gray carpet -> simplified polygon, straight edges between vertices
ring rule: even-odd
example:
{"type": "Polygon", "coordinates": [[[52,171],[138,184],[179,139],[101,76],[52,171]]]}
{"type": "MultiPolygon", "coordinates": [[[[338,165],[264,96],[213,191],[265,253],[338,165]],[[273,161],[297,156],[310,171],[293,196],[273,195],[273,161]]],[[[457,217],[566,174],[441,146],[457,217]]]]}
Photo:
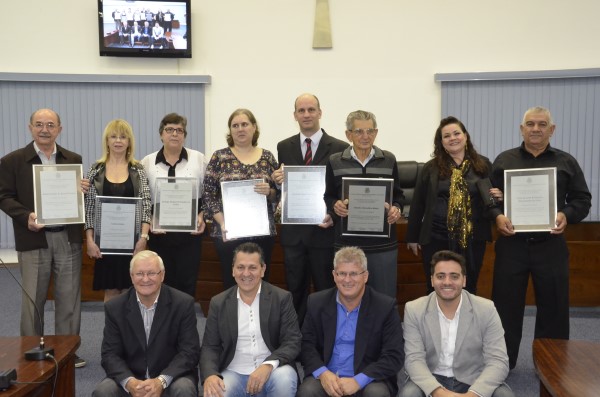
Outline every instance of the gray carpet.
{"type": "MultiPolygon", "coordinates": [[[[76,384],[77,396],[89,396],[97,383],[102,380],[105,374],[100,364],[100,349],[104,319],[103,307],[101,303],[83,303],[82,315],[81,334],[82,343],[77,353],[87,361],[87,366],[76,370],[76,384]]],[[[518,397],[539,397],[539,382],[534,370],[531,353],[535,314],[535,308],[527,308],[524,324],[523,339],[521,345],[519,360],[515,369],[511,371],[507,381],[518,397]]],[[[7,336],[18,336],[21,298],[20,289],[4,268],[0,268],[0,335],[7,336]]],[[[571,312],[571,338],[600,342],[600,308],[573,308],[571,312]]],[[[45,307],[46,334],[54,334],[54,319],[52,305],[50,301],[45,307]]],[[[201,339],[204,331],[205,319],[198,313],[198,327],[201,339]]],[[[20,280],[18,268],[12,265],[11,270],[20,280]]]]}

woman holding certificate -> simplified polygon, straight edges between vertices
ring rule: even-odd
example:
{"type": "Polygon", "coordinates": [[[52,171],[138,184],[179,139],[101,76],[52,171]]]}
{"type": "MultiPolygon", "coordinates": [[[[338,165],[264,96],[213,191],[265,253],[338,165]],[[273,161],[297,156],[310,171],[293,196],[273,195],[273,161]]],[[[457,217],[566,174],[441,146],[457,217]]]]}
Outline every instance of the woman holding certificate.
{"type": "Polygon", "coordinates": [[[165,283],[194,297],[201,256],[202,233],[205,227],[201,204],[197,201],[199,188],[201,192],[206,164],[205,156],[201,152],[184,147],[187,134],[187,118],[176,113],[170,113],[163,117],[159,127],[159,134],[163,147],[158,151],[143,157],[142,164],[148,176],[153,199],[168,197],[166,187],[174,186],[183,192],[185,186],[192,187],[187,203],[180,199],[177,206],[168,207],[164,204],[154,202],[155,207],[152,237],[149,241],[149,247],[163,259],[165,270],[165,283]],[[172,215],[178,208],[182,209],[178,217],[172,215]],[[185,224],[180,220],[185,220],[190,227],[177,227],[185,224]]]}
{"type": "Polygon", "coordinates": [[[434,137],[434,147],[433,158],[425,164],[416,186],[410,209],[406,239],[409,248],[416,256],[421,248],[428,293],[432,292],[430,262],[434,253],[440,250],[451,250],[461,254],[467,259],[467,290],[472,293],[476,293],[477,281],[483,261],[487,241],[491,241],[491,223],[485,216],[486,206],[492,202],[492,197],[501,200],[503,195],[499,189],[492,188],[488,178],[493,168],[488,158],[478,154],[463,123],[454,117],[450,116],[441,120],[434,137]]]}
{"type": "MultiPolygon", "coordinates": [[[[274,244],[275,228],[273,209],[273,204],[277,202],[277,192],[275,184],[270,176],[278,167],[277,161],[271,152],[256,146],[260,132],[254,115],[248,109],[237,109],[230,116],[228,122],[229,131],[226,137],[228,147],[215,151],[210,160],[206,170],[203,198],[206,219],[212,219],[211,235],[214,239],[215,246],[220,260],[224,290],[236,284],[232,274],[233,250],[241,243],[249,241],[255,242],[262,248],[267,269],[264,277],[267,281],[270,267],[271,252],[274,244]],[[224,214],[223,193],[220,182],[257,180],[261,178],[262,182],[254,183],[252,190],[256,193],[266,196],[268,221],[267,230],[261,235],[231,239],[228,235],[228,231],[226,223],[231,225],[239,223],[241,215],[231,220],[226,221],[225,217],[232,214],[224,214]]],[[[247,201],[254,200],[251,196],[246,196],[247,201]]],[[[264,208],[257,208],[258,212],[264,208]]]]}
{"type": "MultiPolygon", "coordinates": [[[[127,121],[120,119],[109,121],[104,131],[102,138],[102,157],[92,165],[88,173],[91,187],[85,196],[86,216],[86,240],[88,257],[96,259],[94,271],[93,290],[105,290],[104,300],[107,301],[118,295],[132,284],[129,272],[129,265],[132,255],[146,248],[151,220],[151,209],[150,192],[145,171],[140,163],[133,158],[134,148],[134,139],[132,127],[127,121]],[[133,247],[126,247],[131,251],[124,254],[102,254],[100,249],[95,240],[95,227],[100,229],[101,225],[96,224],[96,213],[102,209],[103,228],[110,227],[112,230],[102,230],[101,237],[113,243],[108,245],[116,246],[112,240],[117,240],[127,227],[117,227],[112,225],[109,206],[100,208],[97,196],[110,196],[116,198],[137,197],[141,199],[141,216],[133,218],[141,220],[139,239],[133,243],[133,247]],[[104,224],[105,218],[108,224],[104,224]]],[[[130,223],[124,214],[125,226],[130,223]]],[[[119,210],[123,207],[114,205],[115,209],[119,210]]]]}

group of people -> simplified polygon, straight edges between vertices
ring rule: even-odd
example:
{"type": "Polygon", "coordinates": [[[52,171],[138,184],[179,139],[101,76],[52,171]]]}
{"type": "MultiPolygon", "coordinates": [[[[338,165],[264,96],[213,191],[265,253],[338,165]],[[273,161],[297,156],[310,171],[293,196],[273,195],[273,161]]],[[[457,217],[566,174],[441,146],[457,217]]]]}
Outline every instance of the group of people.
{"type": "Polygon", "coordinates": [[[111,15],[115,24],[115,28],[117,31],[124,22],[130,27],[134,26],[134,23],[142,24],[143,21],[153,26],[156,22],[167,31],[172,31],[172,21],[174,20],[175,14],[168,9],[165,13],[159,8],[157,12],[153,12],[149,8],[140,10],[139,8],[133,10],[130,8],[126,9],[128,10],[115,8],[112,12],[111,15]]]}
{"type": "Polygon", "coordinates": [[[156,46],[161,49],[168,45],[165,35],[165,30],[157,21],[152,25],[147,21],[143,23],[143,26],[136,21],[131,26],[125,21],[118,27],[119,41],[121,45],[129,45],[130,47],[134,47],[135,43],[139,42],[143,45],[147,45],[153,50],[156,46]]]}
{"type": "MultiPolygon", "coordinates": [[[[206,396],[269,395],[328,395],[394,396],[397,392],[396,373],[404,366],[407,377],[401,396],[450,396],[454,392],[496,397],[513,395],[503,382],[518,357],[528,277],[532,275],[538,309],[534,337],[568,338],[568,252],[563,233],[568,223],[579,223],[588,213],[592,199],[577,160],[549,143],[555,127],[549,110],[539,107],[528,109],[521,124],[522,146],[501,153],[493,163],[476,152],[464,123],[453,117],[443,118],[435,134],[433,158],[424,167],[416,187],[409,216],[406,243],[416,255],[421,250],[429,294],[406,305],[403,332],[396,303],[398,239],[394,226],[387,237],[347,236],[341,224],[349,214],[349,202],[342,189],[343,177],[393,179],[390,202],[384,202],[385,222],[392,225],[400,219],[402,194],[395,155],[374,145],[378,132],[375,114],[360,110],[348,114],[345,135],[350,144],[328,135],[320,126],[322,111],[317,96],[304,93],[295,99],[293,115],[301,131],[277,144],[278,158],[258,145],[260,130],[255,116],[247,109],[236,109],[229,118],[226,148],[215,151],[208,162],[202,153],[185,147],[188,120],[174,112],[163,117],[158,130],[163,147],[138,162],[134,157],[133,128],[124,120],[109,121],[102,136],[102,157],[92,165],[80,188],[85,192],[87,254],[96,260],[93,288],[105,290],[106,314],[102,361],[108,377],[98,389],[141,395],[158,391],[195,390],[198,362],[206,396]],[[285,165],[326,165],[325,212],[320,225],[282,225],[280,239],[283,250],[287,292],[267,283],[276,230],[274,212],[279,200],[285,165]],[[551,232],[515,232],[510,219],[503,214],[504,169],[557,167],[557,219],[551,232]],[[94,240],[94,215],[97,195],[141,198],[140,236],[131,255],[102,255],[94,240]],[[156,177],[195,177],[202,187],[195,232],[188,234],[152,230],[151,209],[156,177]],[[270,233],[265,236],[228,239],[223,207],[221,181],[260,179],[253,191],[266,197],[270,233]],[[224,291],[212,298],[201,351],[193,307],[205,220],[212,220],[211,234],[220,260],[224,291]],[[492,302],[475,295],[478,276],[493,220],[501,236],[496,243],[492,302]],[[299,358],[306,377],[298,387],[294,363],[299,358]],[[316,292],[309,296],[311,281],[316,292]]],[[[79,334],[82,237],[80,225],[44,227],[35,221],[32,164],[82,164],[81,157],[55,143],[62,129],[58,113],[42,108],[31,115],[29,127],[34,142],[5,156],[0,162],[0,208],[12,218],[24,288],[33,298],[36,306],[23,299],[21,330],[22,335],[40,334],[42,326],[33,312],[45,303],[50,274],[55,276],[56,334],[79,334]]]]}

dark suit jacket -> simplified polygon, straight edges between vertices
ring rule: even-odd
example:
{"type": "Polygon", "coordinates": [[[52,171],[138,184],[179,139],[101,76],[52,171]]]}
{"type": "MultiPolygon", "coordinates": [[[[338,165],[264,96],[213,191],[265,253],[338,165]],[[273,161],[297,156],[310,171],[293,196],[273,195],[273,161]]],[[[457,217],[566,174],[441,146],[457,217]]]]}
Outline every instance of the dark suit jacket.
{"type": "MultiPolygon", "coordinates": [[[[301,336],[290,293],[263,281],[259,298],[260,326],[262,337],[272,354],[265,360],[279,360],[279,366],[293,364],[300,351],[301,336]]],[[[238,336],[237,310],[238,306],[236,285],[211,298],[210,306],[202,346],[200,365],[202,384],[210,375],[219,375],[228,366],[234,357],[238,336]]]]}
{"type": "MultiPolygon", "coordinates": [[[[314,225],[281,225],[279,240],[282,245],[295,245],[302,243],[309,247],[317,247],[324,248],[333,246],[334,236],[334,228],[323,229],[314,225]]],[[[296,134],[278,143],[277,148],[279,164],[283,163],[286,165],[304,165],[299,134],[296,134]]],[[[341,152],[349,146],[349,143],[340,140],[329,135],[323,129],[323,134],[313,158],[312,165],[326,165],[331,154],[341,152]]]]}
{"type": "Polygon", "coordinates": [[[147,367],[152,379],[162,374],[171,376],[175,379],[185,376],[198,383],[198,363],[200,351],[198,331],[193,297],[163,284],[159,296],[149,339],[147,344],[142,318],[134,287],[130,288],[127,292],[105,303],[105,325],[101,353],[101,363],[108,377],[119,383],[130,376],[145,380],[147,367]]]}
{"type": "MultiPolygon", "coordinates": [[[[367,285],[361,302],[355,338],[354,363],[355,374],[362,373],[374,379],[385,383],[394,397],[397,393],[397,373],[402,368],[404,360],[403,333],[396,300],[383,294],[377,292],[367,285]]],[[[337,304],[336,300],[337,288],[333,288],[311,294],[308,299],[308,309],[302,328],[302,341],[301,360],[306,376],[311,376],[314,371],[323,366],[327,366],[331,359],[336,337],[337,313],[337,304]]]]}
{"type": "MultiPolygon", "coordinates": [[[[28,218],[30,213],[34,211],[33,172],[33,164],[42,164],[32,142],[23,148],[14,151],[8,154],[0,160],[0,209],[12,218],[17,251],[26,251],[48,247],[44,231],[35,232],[28,230],[28,218]]],[[[79,154],[69,151],[56,144],[56,164],[82,164],[82,159],[79,154]]],[[[67,225],[69,243],[81,243],[83,233],[81,224],[67,225]]]]}

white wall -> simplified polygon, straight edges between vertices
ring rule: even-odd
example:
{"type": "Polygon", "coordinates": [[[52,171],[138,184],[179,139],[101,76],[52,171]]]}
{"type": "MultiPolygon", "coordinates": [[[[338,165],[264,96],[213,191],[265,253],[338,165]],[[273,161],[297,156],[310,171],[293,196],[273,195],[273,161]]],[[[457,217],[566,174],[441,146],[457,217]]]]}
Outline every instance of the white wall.
{"type": "Polygon", "coordinates": [[[207,153],[225,146],[226,119],[236,107],[249,107],[258,118],[262,133],[259,145],[275,151],[277,141],[298,131],[292,116],[293,100],[300,92],[308,91],[319,95],[323,111],[322,126],[333,135],[343,138],[344,120],[348,112],[361,108],[375,112],[380,130],[376,144],[395,153],[398,159],[428,160],[432,138],[440,116],[440,88],[433,78],[434,73],[455,72],[532,70],[590,68],[599,66],[600,0],[506,0],[501,2],[485,0],[330,0],[334,48],[330,50],[312,50],[312,34],[315,2],[311,0],[193,0],[193,58],[184,60],[105,58],[98,55],[96,4],[95,0],[20,0],[3,4],[3,34],[0,72],[129,74],[196,74],[213,76],[207,92],[207,153]]]}

